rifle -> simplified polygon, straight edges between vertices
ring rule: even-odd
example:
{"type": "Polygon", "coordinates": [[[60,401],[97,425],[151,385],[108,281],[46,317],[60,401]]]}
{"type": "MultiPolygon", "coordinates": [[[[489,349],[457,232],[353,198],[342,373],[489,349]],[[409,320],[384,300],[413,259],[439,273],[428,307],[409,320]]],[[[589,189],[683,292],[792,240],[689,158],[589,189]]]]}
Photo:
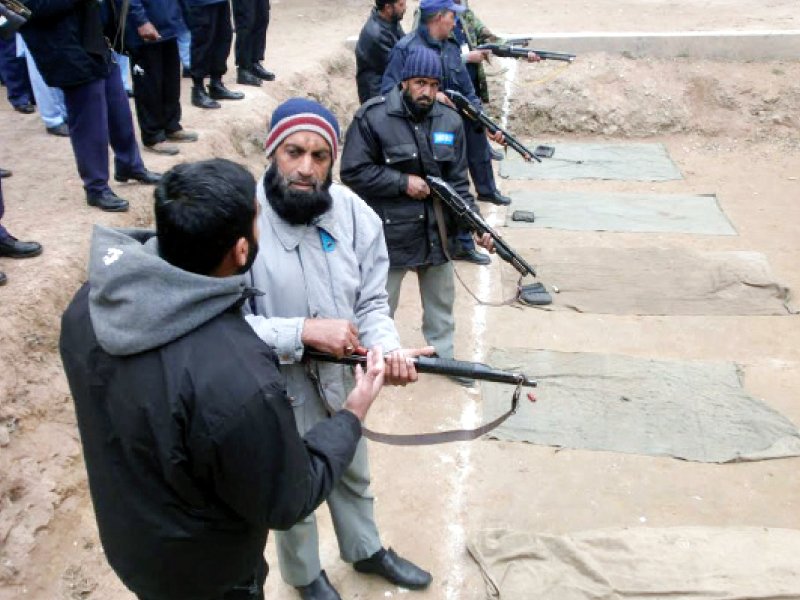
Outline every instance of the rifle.
{"type": "Polygon", "coordinates": [[[425,179],[433,194],[438,198],[466,225],[480,236],[487,233],[491,236],[496,250],[500,258],[512,265],[523,277],[527,275],[536,276],[534,268],[528,263],[514,250],[503,239],[483,218],[480,214],[470,208],[463,198],[457,193],[453,187],[441,178],[428,175],[425,179]]]}
{"type": "Polygon", "coordinates": [[[576,57],[575,54],[566,53],[517,47],[512,45],[490,44],[483,44],[476,47],[477,50],[490,50],[496,57],[513,58],[519,59],[526,58],[532,52],[539,56],[542,60],[553,60],[567,62],[573,62],[576,57]]]}
{"type": "Polygon", "coordinates": [[[444,91],[445,95],[449,97],[456,107],[464,116],[473,121],[481,123],[489,132],[493,134],[499,131],[503,134],[505,141],[510,147],[516,151],[527,161],[534,160],[541,163],[541,158],[538,156],[536,151],[531,151],[508,132],[503,129],[496,123],[483,111],[477,108],[461,93],[450,89],[444,91]]]}
{"type": "MultiPolygon", "coordinates": [[[[472,379],[526,387],[536,387],[538,383],[522,373],[500,370],[481,363],[425,356],[420,356],[411,359],[416,370],[420,373],[424,373],[472,379]]],[[[363,368],[366,364],[366,349],[360,348],[353,354],[339,357],[312,349],[306,349],[304,356],[309,359],[325,362],[354,366],[360,364],[363,368]]]]}

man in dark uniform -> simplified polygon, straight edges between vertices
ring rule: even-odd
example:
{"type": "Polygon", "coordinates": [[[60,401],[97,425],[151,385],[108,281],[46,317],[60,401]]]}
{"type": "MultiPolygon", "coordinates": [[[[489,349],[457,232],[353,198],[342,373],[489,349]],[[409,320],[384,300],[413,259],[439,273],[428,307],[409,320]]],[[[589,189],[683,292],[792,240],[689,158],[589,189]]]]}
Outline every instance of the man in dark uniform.
{"type": "Polygon", "coordinates": [[[242,100],[245,94],[228,89],[221,80],[227,69],[227,61],[230,51],[232,38],[231,13],[229,0],[185,0],[186,22],[191,33],[191,74],[193,82],[191,97],[192,104],[198,107],[208,109],[217,109],[221,106],[216,100],[242,100]],[[211,77],[207,90],[204,84],[205,77],[211,77]]]}
{"type": "MultiPolygon", "coordinates": [[[[18,240],[5,229],[2,224],[2,219],[4,212],[4,204],[1,179],[5,176],[0,173],[0,257],[17,258],[29,258],[37,256],[42,253],[42,246],[36,242],[26,242],[18,240]]],[[[7,281],[6,275],[0,270],[0,285],[4,285],[7,281]]],[[[10,176],[10,172],[1,170],[10,176]]]]}
{"type": "Polygon", "coordinates": [[[357,68],[356,79],[360,104],[374,97],[380,95],[382,78],[387,65],[390,52],[399,39],[405,35],[401,24],[406,8],[406,0],[376,0],[375,6],[372,10],[369,18],[361,30],[355,51],[357,68]]]}
{"type": "MultiPolygon", "coordinates": [[[[442,358],[454,358],[454,287],[453,268],[444,249],[448,229],[452,232],[452,216],[432,198],[424,176],[430,175],[442,177],[477,210],[469,190],[465,137],[461,118],[455,111],[435,100],[442,78],[442,67],[439,55],[427,47],[419,46],[408,52],[401,74],[401,82],[384,96],[374,98],[363,105],[356,114],[347,133],[340,172],[342,180],[366,201],[382,219],[390,262],[387,290],[392,315],[396,309],[403,277],[410,271],[417,272],[423,309],[423,336],[442,358]]],[[[491,239],[487,234],[478,243],[491,251],[491,239]]],[[[471,380],[458,382],[471,385],[471,380]]]]}
{"type": "Polygon", "coordinates": [[[108,145],[112,147],[115,157],[115,180],[125,182],[131,179],[148,184],[158,183],[160,175],[147,170],[142,162],[136,139],[127,95],[123,87],[119,67],[114,60],[104,33],[102,6],[99,2],[64,0],[25,0],[33,15],[20,31],[47,85],[60,88],[64,91],[70,138],[88,204],[106,211],[119,212],[128,210],[128,202],[116,195],[108,185],[109,174],[108,145]]]}
{"type": "Polygon", "coordinates": [[[376,347],[370,352],[366,372],[356,369],[356,384],[341,410],[300,437],[275,352],[258,338],[242,316],[241,305],[255,294],[244,275],[258,252],[258,235],[255,181],[246,169],[224,159],[175,166],[157,189],[155,207],[156,233],[94,228],[87,282],[78,292],[63,316],[59,348],[75,406],[94,510],[105,555],[122,582],[142,600],[262,600],[267,567],[263,555],[269,529],[287,529],[316,508],[326,498],[355,454],[363,419],[384,382],[383,353],[376,347]]]}
{"type": "Polygon", "coordinates": [[[270,9],[270,0],[232,0],[236,36],[235,43],[235,57],[237,68],[237,83],[247,85],[260,86],[262,80],[271,81],[275,79],[275,74],[267,70],[260,63],[264,60],[267,30],[269,25],[270,9]]]}
{"type": "MultiPolygon", "coordinates": [[[[460,47],[451,37],[456,21],[456,13],[463,13],[467,8],[450,0],[420,0],[420,25],[415,31],[401,39],[392,50],[381,86],[381,92],[385,94],[400,81],[400,75],[408,52],[414,48],[424,46],[436,51],[440,56],[444,68],[442,89],[453,89],[465,95],[476,107],[481,108],[481,103],[476,93],[462,57],[460,47]]],[[[491,150],[484,128],[465,118],[464,125],[467,143],[467,155],[470,173],[477,192],[478,199],[500,205],[509,205],[512,199],[501,194],[496,185],[491,163],[491,150]]],[[[441,90],[437,98],[440,102],[451,104],[441,90]]],[[[494,141],[502,143],[502,133],[491,136],[494,141]]]]}

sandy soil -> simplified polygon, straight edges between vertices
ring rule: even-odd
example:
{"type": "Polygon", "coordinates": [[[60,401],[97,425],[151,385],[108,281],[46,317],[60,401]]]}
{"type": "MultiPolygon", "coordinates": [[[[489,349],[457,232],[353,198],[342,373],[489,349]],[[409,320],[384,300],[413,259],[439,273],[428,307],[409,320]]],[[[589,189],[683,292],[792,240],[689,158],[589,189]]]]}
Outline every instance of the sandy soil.
{"type": "MultiPolygon", "coordinates": [[[[68,141],[47,136],[38,117],[17,115],[4,102],[0,108],[0,164],[16,173],[3,183],[7,210],[4,224],[19,237],[44,242],[45,254],[29,261],[0,261],[10,280],[0,297],[0,598],[121,600],[131,598],[107,566],[98,543],[70,397],[56,354],[60,313],[83,279],[90,225],[145,226],[152,224],[151,189],[129,184],[115,189],[132,203],[131,213],[111,216],[86,207],[68,141]]],[[[665,143],[686,179],[657,185],[658,192],[715,192],[740,235],[732,237],[508,230],[508,240],[519,249],[583,245],[626,247],[677,246],[712,250],[743,249],[764,252],[782,283],[800,289],[800,239],[797,234],[800,187],[799,63],[716,63],[705,61],[636,61],[598,54],[586,56],[545,84],[553,66],[521,67],[514,91],[512,128],[522,135],[562,139],[617,140],[641,138],[665,143]]],[[[436,582],[419,598],[483,599],[481,578],[464,550],[469,532],[485,527],[512,526],[553,533],[608,526],[717,525],[800,527],[798,460],[719,466],[599,452],[560,451],[528,445],[485,441],[430,448],[371,447],[379,523],[384,541],[433,571],[436,582]]],[[[800,425],[799,322],[792,317],[630,317],[478,307],[459,289],[457,338],[460,358],[482,359],[491,347],[522,347],[621,353],[647,357],[737,361],[744,367],[747,389],[800,425]]],[[[267,63],[280,79],[258,90],[246,88],[247,99],[209,113],[184,104],[184,126],[200,131],[202,143],[184,147],[180,161],[221,155],[247,163],[257,174],[265,165],[259,149],[269,111],[287,95],[307,93],[329,103],[346,123],[356,105],[352,63],[341,42],[358,32],[368,10],[369,0],[322,3],[309,0],[274,0],[267,63]]],[[[499,32],[613,30],[800,29],[800,14],[792,0],[776,0],[756,5],[739,0],[658,2],[651,0],[544,3],[474,0],[471,6],[499,32]]],[[[414,431],[475,424],[481,419],[480,396],[433,377],[414,387],[389,391],[370,416],[369,424],[377,430],[414,431]]],[[[322,510],[322,557],[328,573],[345,598],[393,597],[399,589],[359,576],[340,561],[327,514],[322,510]]],[[[406,283],[397,322],[407,345],[421,344],[419,307],[412,281],[406,283]]],[[[467,282],[488,296],[513,279],[495,263],[489,268],[459,267],[467,282]]],[[[569,189],[613,191],[651,191],[650,183],[576,182],[569,189]]],[[[266,584],[270,598],[296,597],[279,579],[271,542],[266,552],[275,569],[266,584]]],[[[504,191],[565,188],[564,182],[506,182],[504,191]]],[[[149,168],[165,170],[177,160],[144,155],[149,168]]],[[[501,63],[491,68],[496,98],[500,99],[501,63]]],[[[486,213],[499,225],[505,211],[491,207],[486,213]]]]}

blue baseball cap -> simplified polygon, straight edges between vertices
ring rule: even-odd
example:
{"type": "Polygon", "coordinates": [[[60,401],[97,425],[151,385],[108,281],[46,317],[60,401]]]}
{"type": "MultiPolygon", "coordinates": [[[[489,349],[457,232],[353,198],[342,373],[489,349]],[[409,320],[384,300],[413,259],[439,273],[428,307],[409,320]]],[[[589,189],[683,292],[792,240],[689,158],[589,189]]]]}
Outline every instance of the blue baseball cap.
{"type": "Polygon", "coordinates": [[[453,2],[453,0],[421,0],[420,5],[420,11],[425,12],[434,12],[447,9],[456,13],[462,13],[467,10],[465,6],[453,2]]]}

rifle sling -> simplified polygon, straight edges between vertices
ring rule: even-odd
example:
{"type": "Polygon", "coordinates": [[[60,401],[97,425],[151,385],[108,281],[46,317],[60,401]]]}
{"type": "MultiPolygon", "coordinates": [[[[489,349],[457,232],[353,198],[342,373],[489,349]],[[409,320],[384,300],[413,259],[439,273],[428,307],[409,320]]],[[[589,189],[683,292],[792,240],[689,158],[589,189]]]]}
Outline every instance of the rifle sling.
{"type": "MultiPolygon", "coordinates": [[[[362,425],[362,435],[372,441],[389,445],[404,446],[415,446],[434,445],[459,441],[472,441],[484,435],[498,427],[517,411],[522,385],[518,384],[513,394],[511,406],[509,410],[492,421],[474,429],[464,429],[416,434],[391,434],[374,431],[362,425]]],[[[336,409],[332,407],[328,401],[317,372],[312,363],[308,362],[305,370],[316,387],[325,408],[329,415],[335,415],[336,409]]]]}

